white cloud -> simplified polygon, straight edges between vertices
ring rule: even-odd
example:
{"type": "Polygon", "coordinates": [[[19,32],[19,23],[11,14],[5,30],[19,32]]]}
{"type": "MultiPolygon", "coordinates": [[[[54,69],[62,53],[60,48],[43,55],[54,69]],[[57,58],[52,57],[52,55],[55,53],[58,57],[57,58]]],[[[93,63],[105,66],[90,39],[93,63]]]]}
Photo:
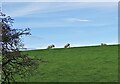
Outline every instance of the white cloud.
{"type": "MultiPolygon", "coordinates": [[[[46,5],[43,4],[35,3],[32,3],[28,4],[26,6],[22,7],[21,4],[18,5],[17,10],[14,10],[14,7],[12,12],[8,10],[7,12],[9,13],[6,13],[13,17],[15,17],[24,16],[29,14],[33,14],[37,11],[42,11],[46,8],[48,8],[47,5],[48,7],[49,3],[44,4],[46,5]]],[[[7,4],[12,6],[12,4],[10,3],[7,4]]],[[[3,9],[6,10],[8,9],[3,9]]],[[[3,2],[3,4],[4,4],[4,3],[3,2]]]]}
{"type": "Polygon", "coordinates": [[[91,20],[85,19],[73,18],[67,18],[66,21],[71,22],[91,22],[91,20]]]}
{"type": "Polygon", "coordinates": [[[37,40],[41,40],[45,38],[43,37],[32,35],[30,35],[29,38],[32,39],[30,38],[37,40]]]}
{"type": "MultiPolygon", "coordinates": [[[[7,13],[5,13],[13,17],[25,16],[26,15],[38,13],[44,13],[55,12],[68,10],[73,9],[82,8],[97,7],[111,7],[116,6],[117,8],[117,3],[107,3],[109,4],[103,3],[93,3],[95,2],[91,3],[90,2],[88,3],[89,2],[84,3],[80,2],[76,3],[70,3],[64,2],[60,3],[56,3],[46,2],[48,3],[42,2],[43,3],[39,2],[39,3],[34,2],[36,3],[32,2],[28,2],[24,7],[22,4],[16,3],[2,3],[5,4],[10,8],[5,7],[2,9],[6,10],[7,13]],[[15,4],[18,4],[16,7],[15,4]]],[[[88,20],[83,20],[86,21],[88,20]]]]}
{"type": "Polygon", "coordinates": [[[25,16],[26,15],[38,13],[44,13],[55,12],[67,10],[75,8],[75,9],[81,7],[81,5],[87,5],[89,4],[77,3],[63,3],[65,2],[61,3],[50,3],[52,2],[44,3],[45,2],[39,3],[41,2],[38,3],[34,2],[36,3],[32,2],[33,3],[29,2],[25,5],[27,6],[22,6],[22,4],[17,3],[15,3],[19,5],[16,7],[16,5],[15,8],[16,8],[18,9],[15,9],[14,8],[14,5],[16,4],[12,3],[2,3],[10,6],[8,7],[11,7],[11,10],[9,10],[6,8],[7,9],[3,8],[5,11],[6,9],[7,14],[13,17],[25,16]]]}

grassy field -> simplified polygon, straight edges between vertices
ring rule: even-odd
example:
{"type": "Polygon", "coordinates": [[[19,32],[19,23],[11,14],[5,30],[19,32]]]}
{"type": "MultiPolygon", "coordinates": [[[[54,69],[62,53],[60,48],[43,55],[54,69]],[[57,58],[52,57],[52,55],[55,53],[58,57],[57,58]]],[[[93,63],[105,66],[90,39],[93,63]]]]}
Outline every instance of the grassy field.
{"type": "Polygon", "coordinates": [[[41,63],[39,67],[38,72],[31,76],[29,80],[29,81],[36,82],[113,82],[118,81],[118,45],[109,45],[105,46],[96,46],[80,47],[65,49],[64,48],[58,49],[51,49],[45,50],[47,49],[41,50],[36,50],[28,51],[29,55],[31,56],[35,56],[42,59],[42,60],[46,62],[41,63]]]}

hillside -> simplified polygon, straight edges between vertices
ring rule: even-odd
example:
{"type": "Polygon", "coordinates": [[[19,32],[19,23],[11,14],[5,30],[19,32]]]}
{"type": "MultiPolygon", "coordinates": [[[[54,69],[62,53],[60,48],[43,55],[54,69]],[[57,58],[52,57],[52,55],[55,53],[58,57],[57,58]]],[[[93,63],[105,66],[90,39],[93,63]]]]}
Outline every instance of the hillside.
{"type": "Polygon", "coordinates": [[[94,46],[84,47],[80,47],[65,49],[64,48],[58,49],[51,49],[37,50],[33,50],[26,52],[31,56],[35,56],[42,59],[44,62],[41,63],[39,67],[38,72],[34,75],[30,77],[29,81],[36,82],[114,82],[118,80],[117,78],[118,76],[118,45],[108,45],[106,46],[94,46]]]}

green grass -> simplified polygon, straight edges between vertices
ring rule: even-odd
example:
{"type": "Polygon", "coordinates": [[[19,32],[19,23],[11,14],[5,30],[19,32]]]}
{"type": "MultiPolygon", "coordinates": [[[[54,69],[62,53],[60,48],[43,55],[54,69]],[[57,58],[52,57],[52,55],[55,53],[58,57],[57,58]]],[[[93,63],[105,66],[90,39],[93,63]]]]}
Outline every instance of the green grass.
{"type": "Polygon", "coordinates": [[[80,47],[65,49],[64,48],[58,49],[51,49],[45,50],[47,49],[41,50],[36,50],[28,51],[29,55],[31,56],[35,56],[42,59],[44,62],[41,63],[38,69],[38,72],[31,76],[29,80],[29,81],[36,82],[114,82],[118,81],[118,45],[111,45],[107,46],[94,46],[84,47],[80,47]]]}

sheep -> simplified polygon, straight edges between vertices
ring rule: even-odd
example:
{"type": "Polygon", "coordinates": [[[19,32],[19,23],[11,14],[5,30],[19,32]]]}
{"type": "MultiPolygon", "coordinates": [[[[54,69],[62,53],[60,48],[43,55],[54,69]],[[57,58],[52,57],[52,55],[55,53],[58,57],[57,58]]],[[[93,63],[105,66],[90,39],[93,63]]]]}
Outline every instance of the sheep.
{"type": "Polygon", "coordinates": [[[108,44],[102,43],[101,42],[101,46],[104,46],[108,44]]]}
{"type": "Polygon", "coordinates": [[[52,44],[53,45],[49,45],[47,48],[47,49],[51,49],[56,46],[52,44]]]}
{"type": "Polygon", "coordinates": [[[64,48],[70,48],[70,44],[69,43],[65,45],[64,48]]]}

